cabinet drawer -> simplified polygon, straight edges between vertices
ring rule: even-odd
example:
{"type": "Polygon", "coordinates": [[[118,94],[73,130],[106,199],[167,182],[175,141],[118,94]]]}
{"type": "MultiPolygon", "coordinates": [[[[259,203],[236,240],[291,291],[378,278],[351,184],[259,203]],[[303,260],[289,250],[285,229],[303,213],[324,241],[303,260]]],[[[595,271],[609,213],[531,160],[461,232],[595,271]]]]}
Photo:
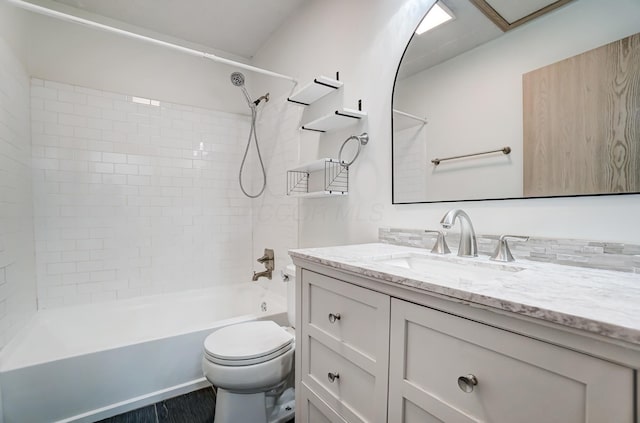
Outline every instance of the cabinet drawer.
{"type": "Polygon", "coordinates": [[[376,336],[376,332],[388,326],[389,312],[389,297],[385,295],[303,269],[303,303],[309,305],[303,316],[303,324],[307,324],[312,335],[331,344],[335,341],[375,361],[380,348],[379,342],[380,338],[376,336]]]}
{"type": "Polygon", "coordinates": [[[375,397],[375,376],[367,372],[313,338],[309,338],[309,363],[308,372],[302,380],[312,388],[333,407],[350,421],[370,422],[375,421],[375,409],[370,401],[375,397]],[[335,379],[329,379],[330,374],[335,375],[335,379]]]}
{"type": "Polygon", "coordinates": [[[612,363],[533,339],[428,308],[394,299],[392,305],[390,378],[389,385],[389,421],[408,422],[423,414],[424,421],[512,423],[536,423],[633,422],[633,370],[612,363]],[[470,392],[465,392],[459,385],[459,376],[471,382],[472,374],[477,381],[476,385],[465,383],[470,392]]]}
{"type": "Polygon", "coordinates": [[[317,396],[305,385],[301,383],[301,392],[298,393],[297,406],[300,407],[300,414],[301,423],[346,423],[346,421],[342,418],[323,401],[317,396]]]}

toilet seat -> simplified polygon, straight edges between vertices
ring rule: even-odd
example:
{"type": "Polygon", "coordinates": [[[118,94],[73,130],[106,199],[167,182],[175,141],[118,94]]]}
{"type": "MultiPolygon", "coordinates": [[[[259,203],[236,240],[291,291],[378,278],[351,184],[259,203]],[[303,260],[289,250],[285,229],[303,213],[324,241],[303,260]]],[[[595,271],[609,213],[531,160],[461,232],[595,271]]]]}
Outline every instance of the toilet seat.
{"type": "Polygon", "coordinates": [[[233,325],[222,328],[208,336],[204,343],[204,356],[210,362],[226,366],[245,366],[263,363],[281,356],[293,348],[294,338],[290,333],[272,321],[254,321],[233,325]]]}

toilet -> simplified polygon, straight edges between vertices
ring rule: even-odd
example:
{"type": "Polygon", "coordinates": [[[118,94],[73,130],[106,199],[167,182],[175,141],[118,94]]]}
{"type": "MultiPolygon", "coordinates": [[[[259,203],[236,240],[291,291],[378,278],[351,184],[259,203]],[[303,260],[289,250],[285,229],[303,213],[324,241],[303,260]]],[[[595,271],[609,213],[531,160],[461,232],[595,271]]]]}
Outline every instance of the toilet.
{"type": "MultiPolygon", "coordinates": [[[[202,366],[205,377],[217,390],[216,406],[214,423],[286,423],[294,417],[294,402],[293,377],[295,342],[293,329],[282,327],[272,321],[253,321],[227,326],[216,331],[205,339],[202,366]]],[[[283,273],[283,280],[287,283],[288,317],[290,326],[294,324],[295,284],[295,266],[289,265],[283,273]]]]}

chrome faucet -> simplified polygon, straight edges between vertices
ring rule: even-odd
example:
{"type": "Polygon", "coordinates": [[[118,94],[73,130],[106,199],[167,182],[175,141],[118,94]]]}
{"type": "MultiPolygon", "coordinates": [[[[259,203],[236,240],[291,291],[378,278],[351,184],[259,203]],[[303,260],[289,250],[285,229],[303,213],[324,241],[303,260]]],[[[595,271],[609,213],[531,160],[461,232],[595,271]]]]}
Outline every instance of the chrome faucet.
{"type": "Polygon", "coordinates": [[[271,249],[265,249],[263,256],[257,259],[257,262],[262,263],[265,265],[266,270],[259,272],[254,272],[252,277],[252,281],[257,281],[261,277],[267,277],[270,281],[272,278],[272,273],[275,267],[274,264],[275,261],[274,256],[274,251],[271,249]]]}
{"type": "Polygon", "coordinates": [[[450,229],[455,223],[456,218],[459,218],[461,226],[460,237],[460,241],[457,255],[467,257],[476,257],[478,254],[477,242],[475,232],[471,220],[467,213],[460,209],[452,209],[446,213],[440,222],[445,229],[450,229]]]}
{"type": "Polygon", "coordinates": [[[431,253],[438,254],[442,255],[451,253],[446,241],[445,236],[445,232],[441,230],[425,230],[424,233],[430,233],[437,234],[437,238],[431,251],[431,253]]]}
{"type": "Polygon", "coordinates": [[[493,254],[490,258],[490,260],[504,262],[511,262],[515,260],[510,250],[507,240],[510,239],[526,241],[530,238],[528,236],[502,235],[499,239],[497,247],[493,254]]]}

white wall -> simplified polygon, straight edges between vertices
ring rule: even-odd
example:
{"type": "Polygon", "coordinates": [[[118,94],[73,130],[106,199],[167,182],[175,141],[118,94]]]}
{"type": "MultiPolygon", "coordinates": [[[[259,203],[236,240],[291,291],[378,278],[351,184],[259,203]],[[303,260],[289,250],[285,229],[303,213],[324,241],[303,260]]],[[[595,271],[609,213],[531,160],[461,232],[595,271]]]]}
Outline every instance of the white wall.
{"type": "MultiPolygon", "coordinates": [[[[372,139],[350,173],[350,195],[345,198],[301,201],[300,246],[311,246],[373,241],[377,238],[377,227],[382,226],[436,228],[442,215],[451,207],[463,207],[468,211],[479,233],[520,233],[529,235],[603,240],[640,243],[640,226],[635,223],[640,212],[640,195],[553,199],[545,199],[402,205],[391,205],[391,133],[390,116],[392,87],[398,62],[413,30],[430,4],[431,0],[380,0],[373,2],[366,0],[313,0],[302,9],[268,41],[255,58],[255,65],[284,69],[306,81],[319,74],[331,75],[338,69],[345,84],[344,95],[346,105],[352,105],[360,97],[369,115],[366,127],[372,139]]],[[[312,136],[300,134],[301,157],[321,157],[325,154],[335,155],[345,133],[312,136]]],[[[603,23],[596,19],[610,3],[597,0],[578,0],[572,7],[580,8],[586,31],[598,32],[603,23]]],[[[620,4],[636,11],[627,16],[627,21],[637,22],[637,0],[619,0],[620,4]]],[[[623,21],[613,24],[623,26],[623,21]]]]}
{"type": "MultiPolygon", "coordinates": [[[[155,98],[175,103],[192,105],[209,109],[248,114],[246,103],[236,87],[232,86],[229,79],[231,72],[238,69],[202,58],[190,56],[143,42],[30,12],[20,11],[24,18],[24,25],[28,29],[27,48],[27,62],[29,74],[38,78],[108,91],[155,98]]],[[[50,1],[37,1],[46,7],[75,15],[126,30],[203,51],[214,53],[233,60],[244,62],[249,60],[228,53],[213,51],[209,48],[170,37],[50,1]]],[[[247,85],[250,89],[254,82],[252,76],[247,72],[247,85]]]]}
{"type": "Polygon", "coordinates": [[[206,287],[250,280],[251,224],[251,203],[237,189],[237,166],[241,158],[241,146],[249,129],[247,117],[161,101],[159,106],[135,104],[130,96],[33,78],[31,91],[33,143],[34,195],[39,304],[41,308],[118,299],[164,292],[206,287]]]}
{"type": "Polygon", "coordinates": [[[522,75],[531,71],[617,40],[640,31],[640,3],[627,0],[615,0],[606,7],[595,7],[584,1],[577,2],[507,33],[494,40],[457,57],[398,82],[396,86],[394,107],[430,117],[425,129],[427,152],[422,163],[428,163],[426,175],[421,181],[426,190],[426,196],[416,196],[404,201],[444,200],[519,197],[523,195],[523,152],[522,75]],[[498,149],[508,145],[513,149],[509,156],[499,154],[449,163],[436,167],[429,163],[430,159],[498,149]]]}
{"type": "Polygon", "coordinates": [[[430,187],[425,182],[429,177],[429,168],[424,164],[430,161],[428,154],[432,152],[426,147],[429,139],[427,135],[427,125],[416,122],[416,125],[403,129],[399,129],[394,124],[393,156],[394,164],[393,170],[394,186],[394,190],[393,194],[395,202],[404,203],[418,201],[424,201],[427,196],[430,187]]]}
{"type": "Polygon", "coordinates": [[[24,326],[29,317],[36,312],[36,294],[31,187],[30,155],[31,151],[29,113],[29,79],[20,57],[23,53],[18,19],[0,3],[0,349],[24,326]]]}

